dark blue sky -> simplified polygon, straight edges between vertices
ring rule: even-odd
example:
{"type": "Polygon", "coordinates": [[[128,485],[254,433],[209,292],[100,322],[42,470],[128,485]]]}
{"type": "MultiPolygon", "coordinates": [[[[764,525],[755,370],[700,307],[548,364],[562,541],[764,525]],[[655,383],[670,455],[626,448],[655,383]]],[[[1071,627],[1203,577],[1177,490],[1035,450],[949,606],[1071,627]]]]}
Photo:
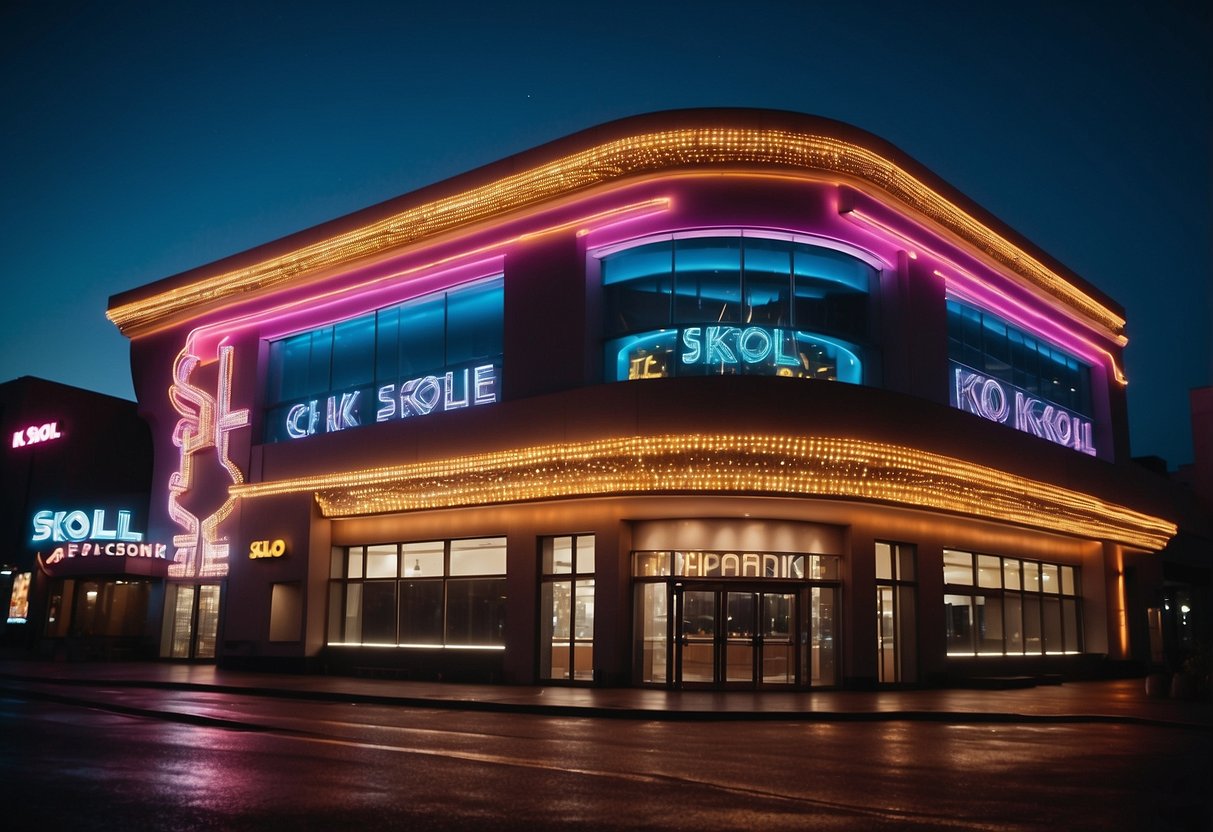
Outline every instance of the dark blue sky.
{"type": "Polygon", "coordinates": [[[30,374],[130,398],[132,394],[125,338],[103,317],[109,295],[206,263],[603,121],[659,109],[705,106],[769,107],[812,113],[851,122],[899,146],[1125,306],[1131,340],[1127,353],[1133,453],[1163,455],[1174,465],[1191,459],[1186,391],[1213,383],[1213,117],[1213,33],[1208,2],[1024,2],[975,11],[971,2],[496,3],[6,2],[0,8],[0,241],[0,273],[9,294],[1,309],[0,380],[30,374]]]}

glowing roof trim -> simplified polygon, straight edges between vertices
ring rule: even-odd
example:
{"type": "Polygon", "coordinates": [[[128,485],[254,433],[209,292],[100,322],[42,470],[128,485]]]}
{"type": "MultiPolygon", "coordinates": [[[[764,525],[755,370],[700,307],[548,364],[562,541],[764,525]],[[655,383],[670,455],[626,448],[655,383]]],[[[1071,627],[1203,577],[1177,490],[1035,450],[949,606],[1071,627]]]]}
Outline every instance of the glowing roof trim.
{"type": "Polygon", "coordinates": [[[1115,541],[1149,550],[1161,549],[1176,532],[1175,524],[1090,495],[915,448],[854,439],[751,435],[669,435],[648,437],[638,436],[528,447],[417,463],[231,486],[230,495],[247,498],[313,492],[325,517],[346,517],[381,513],[498,504],[533,500],[652,493],[719,493],[870,500],[911,508],[939,510],[1092,539],[1115,541]]]}
{"type": "Polygon", "coordinates": [[[128,336],[140,334],[206,305],[236,300],[247,294],[283,287],[300,278],[361,261],[431,239],[438,235],[632,176],[710,165],[772,168],[787,171],[825,172],[860,181],[924,216],[1003,265],[1040,290],[1116,336],[1123,335],[1123,318],[889,159],[861,145],[830,136],[783,129],[752,127],[692,127],[649,132],[608,141],[453,195],[441,197],[246,267],[199,278],[191,283],[112,307],[106,315],[128,336]]]}

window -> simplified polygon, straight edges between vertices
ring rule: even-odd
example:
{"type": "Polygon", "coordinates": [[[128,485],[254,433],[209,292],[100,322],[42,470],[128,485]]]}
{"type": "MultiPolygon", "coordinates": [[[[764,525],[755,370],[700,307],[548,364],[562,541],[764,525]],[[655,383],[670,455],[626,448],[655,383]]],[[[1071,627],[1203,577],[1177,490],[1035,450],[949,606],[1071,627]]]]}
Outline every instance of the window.
{"type": "Polygon", "coordinates": [[[948,655],[1004,655],[1077,653],[1081,651],[1080,600],[1076,594],[1076,567],[944,549],[943,560],[948,655]]]}
{"type": "Polygon", "coordinates": [[[652,377],[727,374],[778,375],[862,383],[862,366],[858,344],[867,340],[869,291],[876,278],[876,269],[857,257],[823,246],[743,232],[730,236],[687,235],[635,246],[602,257],[606,378],[617,381],[652,377]]]}
{"type": "Polygon", "coordinates": [[[495,278],[380,309],[381,310],[269,343],[266,442],[277,442],[381,422],[495,402],[502,355],[503,279],[495,278]]]}
{"type": "Polygon", "coordinates": [[[982,310],[950,298],[947,303],[949,359],[988,377],[1003,381],[1029,394],[1089,417],[1092,413],[1090,365],[982,310]]]}
{"type": "Polygon", "coordinates": [[[570,535],[544,538],[540,542],[541,575],[540,596],[540,678],[558,680],[593,680],[595,539],[593,535],[570,535]]]}
{"type": "Polygon", "coordinates": [[[911,683],[917,681],[916,588],[916,551],[913,545],[877,541],[875,545],[878,678],[879,683],[911,683]]]}
{"type": "Polygon", "coordinates": [[[506,546],[505,537],[415,542],[334,548],[331,561],[327,638],[329,644],[417,647],[460,647],[504,649],[506,546]]]}

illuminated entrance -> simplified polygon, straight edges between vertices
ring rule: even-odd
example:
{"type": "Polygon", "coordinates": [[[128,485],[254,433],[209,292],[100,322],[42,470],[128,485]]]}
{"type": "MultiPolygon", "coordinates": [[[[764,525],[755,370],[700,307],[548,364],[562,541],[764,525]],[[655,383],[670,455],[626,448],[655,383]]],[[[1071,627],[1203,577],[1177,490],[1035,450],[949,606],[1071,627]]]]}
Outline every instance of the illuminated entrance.
{"type": "Polygon", "coordinates": [[[783,688],[835,685],[835,625],[838,603],[838,557],[798,554],[671,551],[632,553],[636,617],[634,628],[636,678],[642,683],[677,688],[783,688]]]}
{"type": "Polygon", "coordinates": [[[161,651],[162,658],[205,660],[213,660],[216,655],[221,587],[217,584],[205,584],[197,585],[172,583],[168,586],[161,651]]]}

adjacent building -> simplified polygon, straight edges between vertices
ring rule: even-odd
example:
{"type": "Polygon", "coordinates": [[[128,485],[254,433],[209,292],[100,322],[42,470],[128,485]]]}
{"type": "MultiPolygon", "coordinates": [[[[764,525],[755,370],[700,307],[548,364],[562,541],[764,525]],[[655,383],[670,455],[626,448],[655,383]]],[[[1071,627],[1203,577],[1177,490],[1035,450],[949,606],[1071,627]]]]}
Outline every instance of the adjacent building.
{"type": "Polygon", "coordinates": [[[50,658],[87,659],[156,657],[164,584],[170,557],[167,539],[148,535],[148,503],[152,469],[150,432],[132,402],[32,377],[22,377],[0,385],[0,436],[3,440],[0,512],[0,597],[8,600],[8,614],[0,630],[0,643],[50,658]]]}
{"type": "Polygon", "coordinates": [[[1123,309],[885,141],[835,121],[747,109],[657,113],[597,127],[285,239],[111,298],[109,317],[130,338],[138,408],[151,426],[155,454],[148,536],[169,543],[161,656],[213,657],[230,666],[389,671],[404,677],[678,687],[782,689],[933,682],[959,676],[1083,672],[1103,663],[1150,659],[1147,607],[1156,603],[1161,550],[1177,531],[1164,493],[1127,458],[1123,309]]]}

